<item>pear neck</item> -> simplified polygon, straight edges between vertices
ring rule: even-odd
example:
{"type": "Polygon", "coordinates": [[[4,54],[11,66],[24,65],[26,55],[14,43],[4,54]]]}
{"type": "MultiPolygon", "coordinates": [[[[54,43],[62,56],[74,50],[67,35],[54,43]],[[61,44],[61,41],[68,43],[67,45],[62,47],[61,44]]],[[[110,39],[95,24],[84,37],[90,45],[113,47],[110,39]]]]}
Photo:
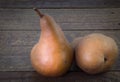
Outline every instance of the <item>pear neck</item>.
{"type": "Polygon", "coordinates": [[[52,17],[48,15],[44,15],[44,16],[41,20],[40,18],[40,22],[41,30],[44,32],[48,32],[52,34],[57,32],[55,31],[57,31],[59,26],[57,24],[52,17]]]}

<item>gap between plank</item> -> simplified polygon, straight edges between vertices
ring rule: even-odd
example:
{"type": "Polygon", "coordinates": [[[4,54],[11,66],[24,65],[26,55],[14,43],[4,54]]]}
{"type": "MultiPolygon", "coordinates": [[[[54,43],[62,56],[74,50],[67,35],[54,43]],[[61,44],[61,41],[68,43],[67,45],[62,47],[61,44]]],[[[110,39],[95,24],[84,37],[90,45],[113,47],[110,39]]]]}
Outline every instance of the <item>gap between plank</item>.
{"type": "MultiPolygon", "coordinates": [[[[110,6],[106,7],[36,7],[39,9],[105,9],[108,8],[106,9],[115,8],[120,8],[120,7],[113,7],[110,6]]],[[[0,7],[0,9],[33,9],[33,7],[0,7]]]]}
{"type": "MultiPolygon", "coordinates": [[[[120,31],[120,29],[61,29],[64,31],[120,31]]],[[[40,30],[34,29],[36,30],[30,29],[0,29],[0,31],[42,31],[40,30]]]]}

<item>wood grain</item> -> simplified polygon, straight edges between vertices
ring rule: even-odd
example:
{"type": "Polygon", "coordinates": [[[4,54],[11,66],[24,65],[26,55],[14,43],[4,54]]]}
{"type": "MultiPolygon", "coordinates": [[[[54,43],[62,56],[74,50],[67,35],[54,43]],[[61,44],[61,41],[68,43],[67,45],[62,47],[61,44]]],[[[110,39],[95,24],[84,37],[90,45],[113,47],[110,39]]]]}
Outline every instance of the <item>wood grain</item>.
{"type": "MultiPolygon", "coordinates": [[[[40,31],[0,31],[0,60],[0,71],[33,71],[33,69],[30,62],[30,52],[34,44],[37,43],[38,40],[40,35],[40,31]]],[[[81,37],[91,33],[102,33],[111,37],[116,41],[119,47],[120,50],[120,30],[113,30],[115,31],[109,30],[98,31],[94,30],[90,31],[91,30],[87,31],[83,30],[85,31],[64,31],[65,35],[70,42],[75,38],[81,36],[81,37]]],[[[116,63],[115,64],[111,70],[120,70],[120,53],[116,63]]],[[[72,66],[70,71],[79,71],[75,65],[72,66]]]]}
{"type": "Polygon", "coordinates": [[[94,8],[99,7],[97,8],[106,7],[120,7],[120,1],[118,0],[0,0],[0,7],[3,8],[30,8],[34,6],[41,8],[94,8]]]}
{"type": "Polygon", "coordinates": [[[65,35],[70,42],[75,38],[79,36],[83,36],[91,33],[96,32],[102,33],[111,37],[117,42],[119,48],[120,50],[120,0],[0,0],[0,82],[120,82],[120,53],[117,60],[113,67],[108,71],[108,72],[96,75],[89,75],[85,73],[77,67],[76,66],[74,62],[73,63],[71,68],[68,73],[63,76],[54,78],[44,77],[35,72],[31,65],[30,60],[30,52],[34,44],[38,41],[40,32],[39,23],[39,18],[35,12],[31,9],[34,7],[40,8],[43,13],[47,13],[51,15],[61,27],[64,31],[65,35]]]}
{"type": "MultiPolygon", "coordinates": [[[[107,8],[103,9],[42,9],[40,10],[44,13],[50,14],[61,27],[64,30],[71,30],[90,29],[112,29],[120,29],[120,8],[107,8]]],[[[0,9],[0,30],[9,30],[7,31],[14,30],[35,30],[39,30],[39,16],[35,13],[33,9],[0,9]]]]}
{"type": "Polygon", "coordinates": [[[69,72],[63,76],[54,78],[46,77],[40,75],[35,72],[0,72],[0,82],[82,82],[80,81],[85,82],[120,82],[120,77],[119,79],[120,75],[120,72],[108,72],[97,75],[90,75],[86,74],[83,72],[69,72]]]}

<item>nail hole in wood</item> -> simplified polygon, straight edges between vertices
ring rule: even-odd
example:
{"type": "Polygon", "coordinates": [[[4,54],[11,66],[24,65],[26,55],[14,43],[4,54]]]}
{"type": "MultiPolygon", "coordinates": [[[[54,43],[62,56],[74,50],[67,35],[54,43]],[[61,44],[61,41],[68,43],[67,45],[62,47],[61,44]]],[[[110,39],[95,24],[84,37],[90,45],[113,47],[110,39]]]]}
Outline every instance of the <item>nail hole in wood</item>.
{"type": "Polygon", "coordinates": [[[120,25],[120,23],[117,24],[120,25]]]}
{"type": "Polygon", "coordinates": [[[111,14],[116,14],[113,12],[111,12],[111,14]]]}

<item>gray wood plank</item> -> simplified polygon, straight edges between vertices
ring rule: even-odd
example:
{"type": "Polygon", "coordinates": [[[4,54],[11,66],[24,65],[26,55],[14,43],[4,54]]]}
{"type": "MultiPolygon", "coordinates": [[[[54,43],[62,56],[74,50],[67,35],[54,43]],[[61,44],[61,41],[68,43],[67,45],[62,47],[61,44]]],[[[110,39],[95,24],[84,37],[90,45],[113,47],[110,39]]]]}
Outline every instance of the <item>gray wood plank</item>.
{"type": "Polygon", "coordinates": [[[120,7],[120,1],[118,0],[0,0],[0,7],[3,8],[17,8],[15,7],[20,8],[30,8],[34,6],[41,8],[83,8],[87,7],[91,8],[96,7],[101,7],[99,8],[104,7],[120,7]]]}
{"type": "MultiPolygon", "coordinates": [[[[71,30],[86,29],[120,29],[120,8],[106,8],[104,9],[42,9],[40,10],[44,13],[47,13],[54,17],[56,21],[61,27],[64,30],[69,30],[67,29],[71,30]]],[[[33,9],[0,9],[0,30],[39,30],[39,16],[35,13],[33,9]]]]}
{"type": "MultiPolygon", "coordinates": [[[[0,31],[0,44],[1,48],[4,47],[2,48],[7,47],[14,47],[18,46],[16,47],[25,46],[33,46],[39,39],[41,31],[0,31]]],[[[113,38],[118,43],[116,44],[120,45],[120,35],[119,37],[120,33],[120,30],[82,30],[78,31],[63,31],[65,35],[70,42],[75,38],[78,37],[82,37],[89,34],[94,33],[102,33],[113,38]]]]}
{"type": "MultiPolygon", "coordinates": [[[[38,41],[39,37],[39,35],[40,31],[0,31],[0,66],[1,64],[0,69],[0,71],[34,71],[31,65],[30,60],[30,53],[31,49],[36,42],[38,41]]],[[[75,38],[77,37],[86,35],[94,32],[101,33],[102,33],[111,37],[116,40],[116,41],[118,45],[120,50],[120,30],[113,30],[115,31],[110,30],[96,31],[98,30],[85,31],[87,30],[82,30],[80,31],[64,31],[65,35],[70,42],[75,38]]],[[[120,53],[116,63],[115,64],[111,70],[120,70],[120,53]]],[[[80,71],[73,63],[73,66],[72,66],[70,71],[80,71]]]]}
{"type": "Polygon", "coordinates": [[[69,72],[66,74],[60,77],[53,78],[47,77],[42,76],[35,72],[0,72],[0,82],[120,82],[120,77],[119,79],[120,75],[120,72],[107,72],[102,74],[94,75],[89,75],[82,72],[69,72]]]}
{"type": "Polygon", "coordinates": [[[0,71],[34,71],[34,70],[31,65],[29,53],[23,55],[26,55],[24,56],[18,56],[16,53],[16,56],[9,56],[9,53],[8,56],[0,56],[0,63],[1,67],[0,65],[0,71]]]}

